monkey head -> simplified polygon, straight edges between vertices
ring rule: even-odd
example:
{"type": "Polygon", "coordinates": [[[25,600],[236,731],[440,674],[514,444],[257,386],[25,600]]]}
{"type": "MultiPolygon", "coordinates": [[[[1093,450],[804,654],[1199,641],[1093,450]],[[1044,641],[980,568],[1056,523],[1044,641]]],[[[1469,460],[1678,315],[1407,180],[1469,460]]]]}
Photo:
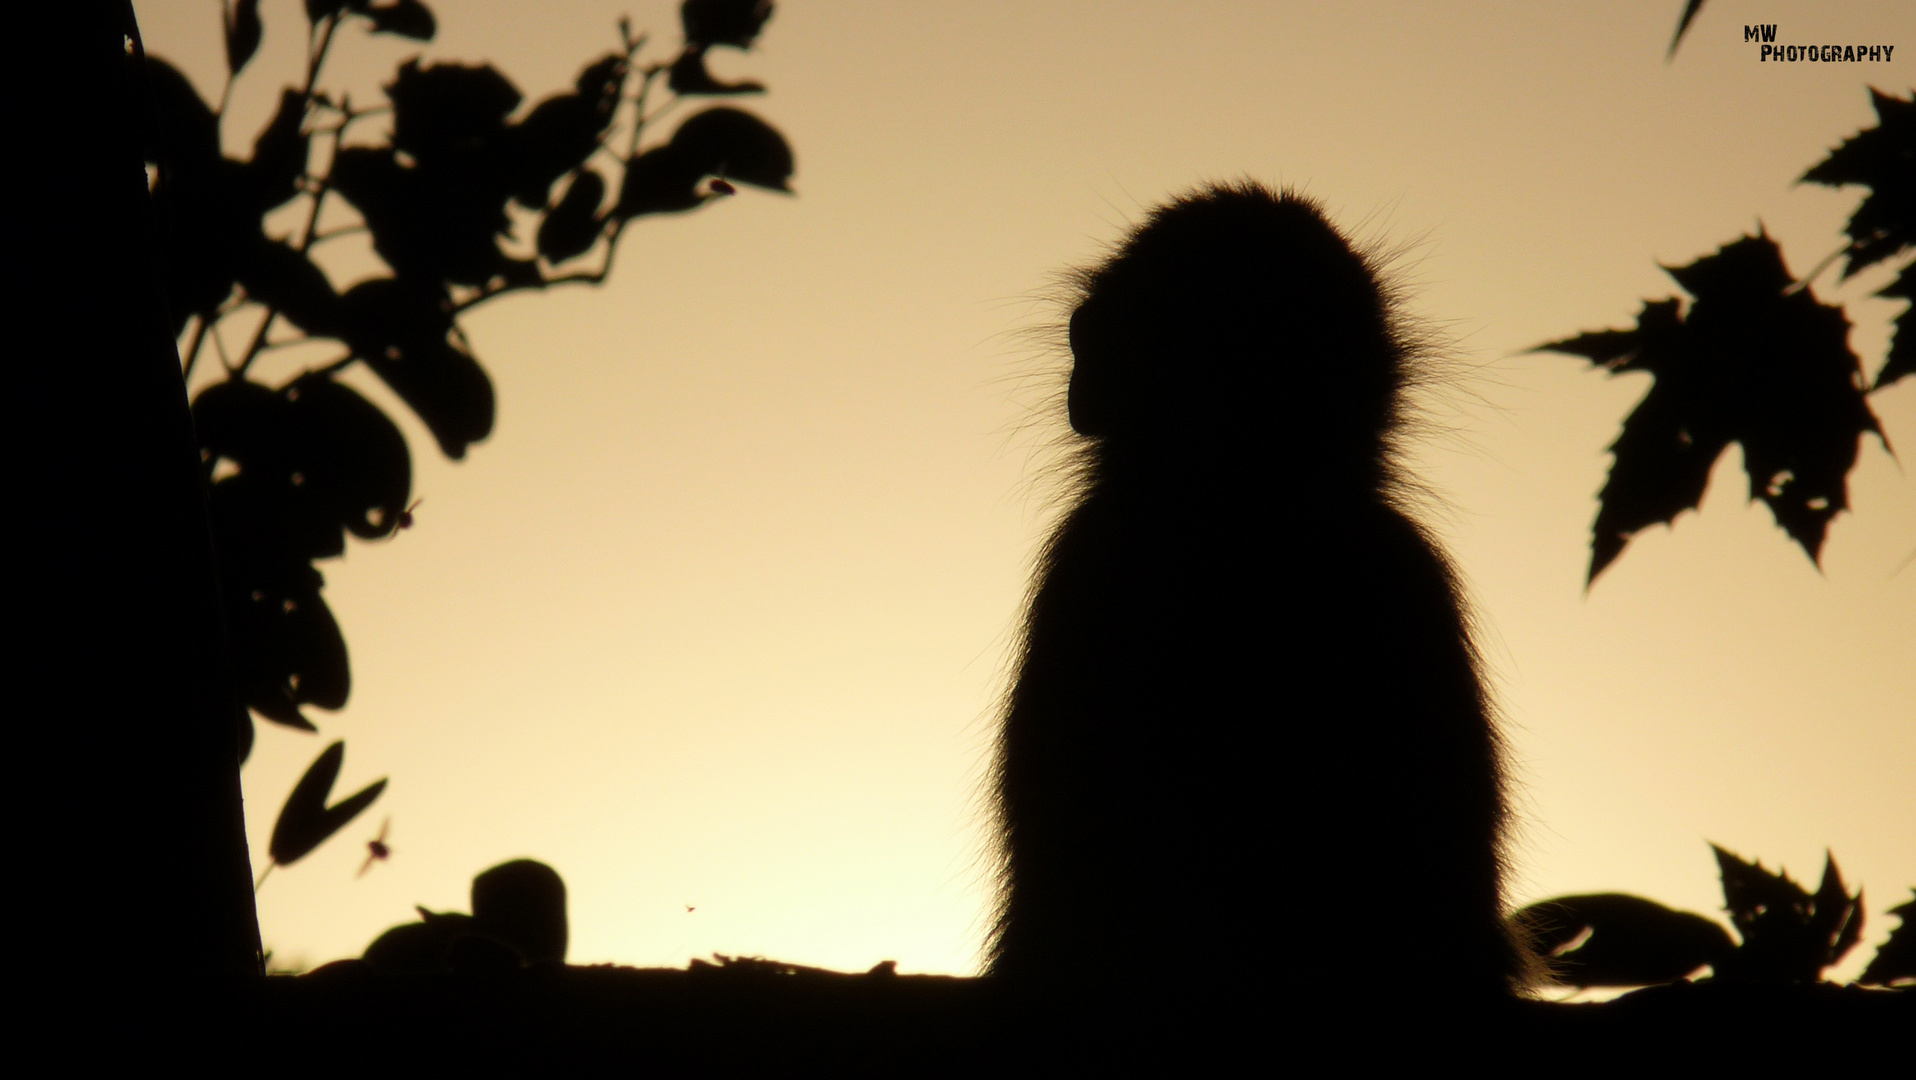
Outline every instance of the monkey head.
{"type": "Polygon", "coordinates": [[[1301,454],[1298,465],[1360,464],[1377,460],[1401,380],[1401,349],[1390,327],[1387,296],[1369,265],[1306,198],[1248,182],[1199,190],[1152,212],[1106,262],[1078,276],[1083,295],[1068,323],[1073,366],[1068,395],[1069,420],[1076,432],[1099,439],[1108,453],[1137,449],[1156,461],[1217,452],[1301,454]]]}

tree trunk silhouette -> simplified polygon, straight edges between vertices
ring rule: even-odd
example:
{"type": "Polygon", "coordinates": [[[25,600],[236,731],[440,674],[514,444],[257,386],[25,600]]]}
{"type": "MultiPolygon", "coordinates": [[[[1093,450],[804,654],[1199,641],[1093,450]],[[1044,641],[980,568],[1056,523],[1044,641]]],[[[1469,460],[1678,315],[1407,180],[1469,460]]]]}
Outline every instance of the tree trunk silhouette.
{"type": "Polygon", "coordinates": [[[26,393],[14,399],[15,450],[26,478],[13,509],[17,537],[10,615],[16,642],[9,785],[14,793],[13,939],[28,955],[13,962],[45,1027],[36,1038],[80,1059],[231,1040],[226,1002],[260,972],[259,940],[239,787],[236,699],[221,629],[204,492],[185,390],[154,263],[139,128],[139,36],[128,0],[71,0],[17,11],[13,49],[38,55],[45,77],[14,101],[17,124],[11,163],[15,240],[12,362],[26,393]]]}

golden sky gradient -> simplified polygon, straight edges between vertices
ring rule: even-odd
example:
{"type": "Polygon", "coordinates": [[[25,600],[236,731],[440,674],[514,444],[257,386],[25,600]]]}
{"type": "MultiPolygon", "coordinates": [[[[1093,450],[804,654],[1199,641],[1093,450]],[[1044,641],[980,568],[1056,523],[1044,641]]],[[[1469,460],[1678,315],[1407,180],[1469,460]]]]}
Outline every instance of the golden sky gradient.
{"type": "MultiPolygon", "coordinates": [[[[348,747],[342,790],[390,775],[383,799],[342,836],[269,881],[259,897],[262,932],[280,962],[352,956],[414,905],[463,909],[473,873],[521,854],[554,864],[571,888],[572,961],[671,966],[716,950],[850,969],[893,957],[905,971],[974,972],[990,900],[978,794],[1023,588],[1054,506],[1040,470],[1063,423],[1052,394],[1062,363],[1027,334],[1060,314],[1041,300],[1058,270],[1093,259],[1152,203],[1202,180],[1246,176],[1305,188],[1356,236],[1414,247],[1403,265],[1420,315],[1441,324],[1464,368],[1429,404],[1445,434],[1420,445],[1414,463],[1448,505],[1433,521],[1468,579],[1513,753],[1522,824],[1512,899],[1622,889],[1708,913],[1722,905],[1706,839],[1814,881],[1827,846],[1869,894],[1865,944],[1837,974],[1860,970],[1916,876],[1916,567],[1897,568],[1916,547],[1916,379],[1870,399],[1904,465],[1867,438],[1819,572],[1747,496],[1738,450],[1721,459],[1702,510],[1640,535],[1587,594],[1582,581],[1608,442],[1650,382],[1523,350],[1582,330],[1629,325],[1641,302],[1677,291],[1657,263],[1683,264],[1764,223],[1799,273],[1831,251],[1862,192],[1792,184],[1842,138],[1874,122],[1866,84],[1904,95],[1916,80],[1916,8],[1904,2],[1709,3],[1673,64],[1663,58],[1681,3],[782,2],[754,53],[714,55],[721,76],[763,80],[771,93],[743,103],[781,128],[798,152],[795,199],[753,191],[690,215],[635,221],[607,286],[515,295],[463,320],[500,397],[496,433],[456,465],[397,407],[416,452],[417,527],[321,566],[354,660],[350,707],[314,718],[348,747]],[[1893,63],[1762,65],[1741,26],[1775,21],[1782,43],[1893,43],[1893,63]],[[390,814],[393,859],[356,881],[365,841],[390,814]]],[[[431,0],[442,32],[431,45],[346,34],[328,72],[363,105],[404,56],[493,62],[536,102],[614,44],[619,14],[677,45],[676,3],[603,0],[431,0]]],[[[235,89],[228,151],[243,154],[301,62],[305,25],[297,0],[267,0],[265,46],[235,89]]],[[[144,39],[217,101],[224,70],[215,0],[139,0],[144,39]]],[[[257,860],[285,794],[324,741],[266,724],[244,780],[257,860]]],[[[1880,366],[1895,303],[1865,298],[1889,279],[1880,269],[1816,294],[1848,306],[1866,370],[1880,366]]],[[[266,373],[286,376],[315,359],[293,350],[266,373]]]]}

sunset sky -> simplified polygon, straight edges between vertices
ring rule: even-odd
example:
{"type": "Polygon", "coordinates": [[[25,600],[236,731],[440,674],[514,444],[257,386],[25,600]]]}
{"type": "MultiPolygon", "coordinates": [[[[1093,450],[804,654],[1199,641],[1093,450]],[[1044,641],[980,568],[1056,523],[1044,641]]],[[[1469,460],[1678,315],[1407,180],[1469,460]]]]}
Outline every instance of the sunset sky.
{"type": "MultiPolygon", "coordinates": [[[[1711,840],[1814,885],[1827,847],[1869,900],[1865,942],[1835,974],[1852,977],[1886,934],[1916,869],[1916,378],[1869,399],[1902,463],[1867,437],[1818,570],[1748,496],[1737,448],[1720,459],[1702,510],[1641,534],[1586,593],[1589,532],[1618,425],[1650,385],[1527,348],[1583,330],[1628,326],[1644,300],[1678,292],[1664,273],[1764,225],[1799,274],[1833,251],[1863,190],[1793,185],[1837,141],[1874,122],[1867,86],[1906,96],[1916,79],[1916,8],[1905,1],[1709,3],[1672,64],[1664,61],[1680,0],[1588,3],[782,2],[753,53],[714,53],[719,76],[762,80],[770,93],[740,102],[781,129],[798,153],[794,197],[749,190],[692,214],[635,220],[607,285],[510,296],[462,320],[499,396],[496,432],[455,464],[372,377],[348,377],[398,417],[415,447],[416,528],[320,565],[353,658],[353,699],[313,736],[266,724],[243,777],[256,867],[284,796],[326,740],[347,740],[342,792],[387,775],[391,787],[367,815],[260,891],[260,927],[278,966],[355,955],[414,906],[465,909],[471,875],[512,856],[549,861],[569,883],[573,961],[673,966],[715,951],[854,970],[891,958],[906,972],[975,972],[991,898],[980,787],[1031,560],[1057,510],[1062,356],[1041,344],[1059,271],[1095,259],[1154,203],[1200,182],[1245,177],[1302,188],[1358,239],[1409,249],[1398,268],[1461,370],[1424,403],[1437,428],[1412,461],[1445,503],[1430,519],[1467,579],[1512,753],[1520,818],[1512,899],[1621,890],[1720,915],[1711,840]],[[1780,43],[1895,44],[1889,64],[1761,64],[1742,26],[1774,21],[1780,43]],[[392,859],[356,880],[365,843],[390,816],[392,859]]],[[[323,80],[366,104],[404,57],[494,63],[535,103],[615,44],[620,14],[677,48],[676,3],[605,0],[430,0],[441,30],[432,44],[345,34],[323,80]]],[[[265,46],[233,90],[227,152],[246,153],[305,54],[299,0],[266,0],[265,46]]],[[[145,43],[218,101],[224,76],[217,0],[136,0],[145,43]]],[[[1868,298],[1891,277],[1882,268],[1814,291],[1847,307],[1866,372],[1881,366],[1896,302],[1868,298]]],[[[290,349],[262,371],[277,381],[321,357],[290,349]]],[[[329,267],[343,286],[372,265],[348,251],[329,267]]]]}

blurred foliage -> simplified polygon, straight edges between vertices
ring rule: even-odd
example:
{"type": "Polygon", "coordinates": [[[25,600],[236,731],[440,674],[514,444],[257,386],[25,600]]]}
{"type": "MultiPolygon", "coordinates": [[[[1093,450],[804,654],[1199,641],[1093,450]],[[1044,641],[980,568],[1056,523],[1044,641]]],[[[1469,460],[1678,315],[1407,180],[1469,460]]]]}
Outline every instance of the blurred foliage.
{"type": "Polygon", "coordinates": [[[274,866],[290,865],[311,852],[369,807],[384,790],[387,780],[382,778],[337,803],[327,804],[344,760],[344,741],[335,741],[324,750],[298,781],[282,808],[269,843],[269,865],[259,878],[261,884],[274,866]]]}
{"type": "MultiPolygon", "coordinates": [[[[1889,909],[1890,913],[1898,917],[1899,923],[1857,980],[1866,985],[1901,985],[1916,986],[1916,929],[1916,897],[1889,909]]],[[[1916,896],[1916,888],[1911,893],[1916,896]]]]}
{"type": "MultiPolygon", "coordinates": [[[[522,92],[491,65],[404,61],[385,85],[385,103],[364,106],[325,88],[321,78],[330,49],[349,31],[431,41],[438,23],[421,0],[305,0],[308,45],[303,86],[281,89],[276,111],[243,160],[223,153],[221,126],[232,81],[256,55],[264,32],[257,0],[232,0],[224,12],[228,83],[219,108],[209,106],[173,65],[147,57],[143,140],[157,227],[167,264],[164,285],[187,377],[211,353],[224,371],[191,402],[207,478],[224,613],[239,687],[242,760],[253,743],[252,716],[304,731],[317,731],[305,708],[340,709],[352,690],[345,638],[325,602],[315,561],[343,554],[347,532],[365,541],[389,538],[412,522],[411,449],[392,418],[338,376],[361,363],[420,418],[446,456],[457,460],[493,430],[494,389],[458,324],[462,312],[512,291],[605,280],[626,223],[646,214],[686,211],[736,192],[735,183],[788,192],[795,163],[779,131],[739,108],[711,107],[687,117],[665,141],[645,144],[659,117],[688,97],[759,93],[759,83],[720,83],[704,67],[711,48],[749,49],[772,12],[770,0],[685,0],[682,45],[666,59],[642,61],[649,40],[621,23],[619,48],[586,62],[572,86],[521,112],[522,92]],[[384,269],[359,282],[336,283],[313,257],[322,244],[364,234],[384,269]],[[271,350],[320,343],[332,357],[276,384],[260,378],[254,363],[271,350]],[[289,217],[304,222],[282,236],[268,226],[289,217]]],[[[300,859],[373,801],[384,781],[333,807],[325,806],[344,748],[337,742],[321,755],[289,798],[271,843],[274,866],[300,859]]]]}
{"type": "Polygon", "coordinates": [[[475,876],[471,888],[471,913],[435,912],[417,905],[420,920],[390,928],[369,945],[361,959],[375,971],[388,974],[445,971],[472,972],[513,970],[530,966],[560,966],[564,963],[569,937],[566,888],[559,874],[548,865],[532,859],[517,859],[495,866],[475,876]]]}
{"type": "MultiPolygon", "coordinates": [[[[1775,874],[1714,844],[1728,916],[1741,942],[1712,919],[1628,894],[1611,893],[1556,897],[1526,906],[1510,917],[1543,961],[1554,983],[1575,988],[1644,986],[1681,980],[1708,965],[1717,982],[1747,984],[1812,983],[1856,947],[1865,924],[1861,890],[1851,896],[1832,857],[1828,857],[1818,889],[1812,894],[1780,870],[1775,874]]],[[[1894,985],[1914,980],[1907,913],[1916,907],[1916,901],[1891,910],[1904,914],[1904,925],[1884,944],[1859,981],[1869,985],[1894,985]]]]}
{"type": "MultiPolygon", "coordinates": [[[[1879,124],[1846,140],[1800,179],[1829,186],[1860,185],[1871,189],[1847,225],[1848,243],[1801,279],[1792,277],[1777,244],[1760,229],[1684,266],[1664,268],[1691,297],[1646,301],[1635,328],[1586,333],[1536,347],[1584,357],[1610,373],[1645,371],[1656,379],[1609,449],[1615,461],[1599,497],[1588,578],[1591,582],[1618,556],[1635,532],[1699,506],[1713,465],[1732,441],[1741,445],[1753,500],[1763,499],[1782,528],[1817,562],[1831,520],[1847,507],[1847,481],[1862,433],[1884,434],[1865,397],[1916,371],[1916,333],[1908,308],[1898,317],[1888,354],[1871,384],[1847,341],[1852,324],[1843,308],[1816,301],[1809,283],[1839,257],[1845,261],[1842,280],[1867,267],[1896,260],[1916,246],[1916,104],[1871,90],[1879,124]]],[[[1875,295],[1911,300],[1911,264],[1905,262],[1897,278],[1875,295]]],[[[1686,28],[1699,5],[1692,3],[1683,16],[1686,28]]]]}

